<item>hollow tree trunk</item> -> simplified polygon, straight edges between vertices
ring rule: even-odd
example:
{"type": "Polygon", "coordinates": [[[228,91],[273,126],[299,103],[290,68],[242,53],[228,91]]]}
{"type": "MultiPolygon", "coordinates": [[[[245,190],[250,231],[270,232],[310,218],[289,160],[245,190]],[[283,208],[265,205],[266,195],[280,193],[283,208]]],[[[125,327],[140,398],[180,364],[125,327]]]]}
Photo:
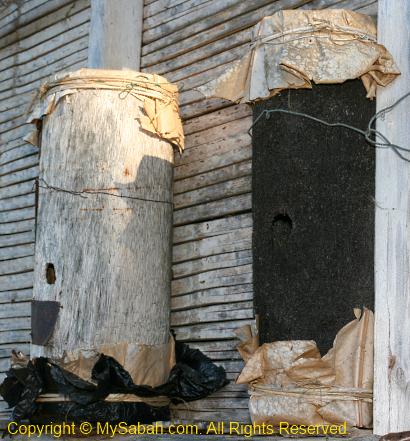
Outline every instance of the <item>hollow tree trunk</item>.
{"type": "Polygon", "coordinates": [[[171,269],[172,185],[173,148],[168,142],[141,129],[138,119],[141,113],[140,102],[129,94],[126,99],[114,90],[81,90],[60,100],[55,110],[45,118],[42,131],[36,241],[34,299],[60,302],[59,312],[52,336],[43,346],[33,346],[32,355],[60,356],[63,352],[81,348],[95,348],[101,345],[123,342],[157,345],[167,343],[169,334],[169,309],[171,269]]]}

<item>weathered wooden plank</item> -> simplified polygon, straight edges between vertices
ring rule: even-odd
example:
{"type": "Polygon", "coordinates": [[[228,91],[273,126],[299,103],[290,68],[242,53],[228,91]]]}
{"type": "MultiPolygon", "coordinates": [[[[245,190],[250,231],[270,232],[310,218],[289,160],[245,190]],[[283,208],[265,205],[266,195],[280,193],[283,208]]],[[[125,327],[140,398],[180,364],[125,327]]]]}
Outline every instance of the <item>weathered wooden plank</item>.
{"type": "MultiPolygon", "coordinates": [[[[190,347],[198,349],[204,352],[208,352],[208,353],[221,351],[226,350],[232,351],[236,350],[239,343],[239,341],[235,336],[235,339],[202,341],[194,341],[188,344],[190,347]]],[[[224,389],[231,390],[227,385],[224,389]]]]}
{"type": "MultiPolygon", "coordinates": [[[[28,84],[32,84],[32,89],[37,88],[38,81],[41,81],[48,76],[55,73],[73,69],[69,66],[75,66],[80,62],[84,66],[86,65],[87,57],[87,48],[78,50],[78,48],[74,47],[75,52],[53,62],[45,65],[41,70],[37,70],[32,72],[24,73],[24,67],[29,67],[24,65],[17,67],[16,73],[18,76],[15,83],[16,87],[16,93],[22,93],[27,91],[27,87],[23,90],[21,86],[27,86],[28,84]]],[[[68,46],[77,46],[72,42],[68,42],[68,46]]]]}
{"type": "MultiPolygon", "coordinates": [[[[182,68],[188,66],[212,56],[220,53],[243,45],[251,41],[251,29],[246,29],[233,34],[229,34],[219,39],[213,40],[207,44],[202,40],[200,44],[196,47],[192,44],[192,40],[196,40],[196,36],[191,38],[188,45],[186,41],[172,46],[173,50],[172,52],[166,49],[146,55],[142,56],[143,69],[150,72],[156,71],[160,74],[165,74],[182,68]],[[175,53],[173,52],[175,47],[175,53]]],[[[144,53],[144,46],[142,52],[144,53]]]]}
{"type": "Polygon", "coordinates": [[[182,119],[186,120],[214,111],[215,111],[229,106],[233,104],[228,100],[217,98],[208,98],[210,99],[200,101],[180,107],[180,114],[182,119]]]}
{"type": "Polygon", "coordinates": [[[3,260],[8,260],[16,258],[25,257],[26,257],[34,255],[34,244],[27,244],[25,245],[19,245],[1,248],[0,251],[0,258],[3,262],[3,260]]]}
{"type": "Polygon", "coordinates": [[[335,4],[331,5],[330,8],[337,9],[346,9],[357,10],[365,6],[371,5],[375,1],[373,0],[347,0],[343,1],[340,1],[335,4]]]}
{"type": "Polygon", "coordinates": [[[210,0],[186,0],[172,6],[169,5],[169,1],[166,7],[164,4],[160,10],[157,5],[156,9],[156,13],[152,14],[152,9],[147,6],[144,7],[143,31],[154,27],[159,26],[172,20],[175,18],[179,18],[200,9],[209,5],[210,0]]]}
{"type": "Polygon", "coordinates": [[[36,194],[33,193],[29,194],[20,196],[12,197],[5,199],[1,199],[1,208],[5,210],[12,210],[24,208],[34,206],[35,204],[35,195],[36,194]]]}
{"type": "Polygon", "coordinates": [[[144,19],[153,15],[155,15],[161,12],[162,11],[175,6],[179,4],[183,3],[187,0],[144,0],[144,19]]]}
{"type": "MultiPolygon", "coordinates": [[[[44,15],[23,26],[20,18],[18,23],[14,23],[8,29],[12,31],[6,34],[7,30],[2,26],[2,22],[0,19],[0,36],[3,36],[0,45],[0,49],[9,46],[18,41],[22,41],[26,38],[58,23],[63,23],[82,10],[89,8],[89,0],[79,0],[74,2],[70,1],[70,3],[63,5],[51,14],[44,15]]],[[[21,13],[22,7],[20,9],[20,17],[25,15],[21,13]]]]}
{"type": "MultiPolygon", "coordinates": [[[[18,63],[24,62],[31,58],[35,58],[40,55],[45,53],[44,49],[36,48],[43,43],[46,48],[51,43],[53,47],[58,47],[64,44],[67,40],[65,34],[70,33],[75,28],[82,33],[82,26],[90,21],[90,9],[86,7],[84,0],[79,1],[80,11],[68,17],[68,20],[60,20],[25,38],[20,38],[15,43],[3,48],[0,53],[0,68],[3,69],[11,64],[3,64],[7,60],[14,57],[18,63]]],[[[86,31],[88,34],[88,25],[86,31]]],[[[16,64],[14,61],[12,64],[16,64]]]]}
{"type": "MultiPolygon", "coordinates": [[[[31,97],[31,100],[33,99],[38,90],[44,82],[48,79],[50,75],[46,73],[42,77],[37,71],[36,73],[39,77],[39,78],[33,82],[24,85],[19,87],[8,89],[4,92],[0,92],[0,99],[10,97],[12,102],[14,95],[14,93],[31,97]]],[[[56,63],[51,63],[47,66],[51,72],[55,73],[59,73],[65,71],[74,71],[80,69],[86,65],[86,57],[73,64],[64,64],[64,60],[60,60],[56,63]],[[60,70],[56,70],[52,67],[57,64],[57,63],[65,65],[60,70]]],[[[11,144],[14,148],[23,145],[24,145],[24,141],[20,138],[9,143],[2,148],[0,146],[0,151],[8,151],[12,149],[11,144]]],[[[26,108],[29,108],[31,102],[26,105],[26,108]]],[[[43,72],[44,68],[40,68],[40,72],[43,72]]]]}
{"type": "MultiPolygon", "coordinates": [[[[65,45],[61,47],[52,47],[45,55],[18,65],[14,65],[3,71],[4,77],[13,79],[15,77],[22,78],[22,85],[15,81],[16,93],[25,93],[36,88],[38,83],[33,83],[34,80],[40,80],[54,73],[69,69],[69,66],[82,60],[84,60],[84,56],[88,46],[88,35],[78,38],[74,35],[72,40],[67,39],[65,45]]],[[[11,96],[9,93],[4,96],[11,96]]],[[[86,64],[83,61],[83,66],[86,64]]],[[[8,86],[5,86],[6,91],[8,86]]]]}
{"type": "Polygon", "coordinates": [[[252,164],[251,160],[252,156],[252,150],[251,146],[240,147],[240,145],[238,149],[234,149],[231,153],[227,153],[220,156],[215,156],[209,160],[201,161],[192,164],[192,167],[184,166],[183,173],[177,173],[177,169],[175,169],[175,178],[180,177],[184,177],[184,179],[176,180],[174,186],[174,194],[176,195],[220,183],[233,180],[242,177],[250,176],[251,172],[252,164]],[[222,168],[217,168],[218,164],[222,168]]]}
{"type": "Polygon", "coordinates": [[[52,38],[42,43],[38,41],[37,45],[24,51],[20,52],[15,55],[12,55],[7,58],[0,60],[0,70],[2,70],[12,66],[30,62],[35,59],[42,56],[52,50],[61,47],[62,49],[59,53],[60,58],[64,56],[63,47],[70,41],[79,39],[81,37],[88,36],[89,22],[87,21],[78,26],[52,38]]]}
{"type": "Polygon", "coordinates": [[[252,113],[251,109],[248,105],[244,104],[237,104],[216,112],[199,117],[186,122],[184,125],[184,134],[187,136],[192,133],[198,132],[206,129],[224,124],[231,121],[247,117],[252,117],[252,113]]]}
{"type": "MultiPolygon", "coordinates": [[[[196,37],[204,31],[211,29],[214,31],[211,42],[235,31],[251,26],[264,16],[269,15],[274,11],[280,9],[287,9],[299,6],[307,1],[303,1],[281,0],[272,2],[272,0],[255,0],[251,2],[241,2],[233,8],[229,8],[197,22],[191,24],[180,29],[176,29],[172,34],[168,34],[173,22],[168,23],[163,30],[165,34],[162,36],[158,30],[156,41],[149,41],[150,34],[144,31],[143,40],[144,45],[142,55],[147,55],[153,52],[171,45],[178,50],[178,42],[190,38],[195,40],[187,47],[191,49],[196,47],[196,37]],[[235,23],[240,18],[242,18],[241,25],[235,23]],[[232,27],[234,21],[236,26],[232,27]],[[215,32],[216,27],[219,32],[215,32]],[[218,28],[222,27],[222,31],[218,28]],[[254,16],[256,11],[256,18],[254,16]]],[[[205,38],[201,44],[202,46],[210,40],[205,38]]],[[[167,56],[172,58],[172,53],[167,56]]]]}
{"type": "Polygon", "coordinates": [[[231,421],[246,423],[251,423],[250,415],[248,410],[242,409],[237,409],[231,404],[228,409],[224,409],[219,411],[213,411],[209,410],[203,411],[188,410],[187,408],[183,409],[173,409],[173,406],[171,406],[171,418],[184,421],[205,422],[209,422],[222,421],[226,423],[228,428],[231,421]]]}
{"type": "Polygon", "coordinates": [[[7,344],[18,343],[27,343],[31,341],[30,332],[31,332],[28,328],[27,330],[2,331],[0,331],[0,344],[7,343],[7,344]]]}
{"type": "Polygon", "coordinates": [[[236,320],[224,322],[215,322],[208,324],[199,324],[188,326],[176,327],[172,328],[176,331],[176,339],[180,341],[210,340],[215,340],[232,339],[236,337],[235,332],[236,329],[245,325],[252,324],[253,320],[246,319],[244,320],[236,320]]]}
{"type": "Polygon", "coordinates": [[[11,161],[5,164],[1,165],[0,172],[0,177],[4,176],[11,173],[26,169],[38,164],[38,154],[32,154],[22,158],[11,161]]]}
{"type": "MultiPolygon", "coordinates": [[[[186,138],[186,144],[185,146],[186,150],[183,154],[189,154],[189,149],[194,147],[208,145],[213,142],[220,140],[225,140],[230,137],[234,137],[246,133],[252,123],[252,117],[245,117],[223,124],[203,130],[199,132],[193,133],[186,138]]],[[[212,147],[218,149],[217,145],[212,147]]]]}
{"type": "Polygon", "coordinates": [[[375,18],[377,18],[378,9],[378,5],[377,0],[372,3],[368,5],[359,8],[355,11],[364,14],[369,15],[375,18]]]}
{"type": "Polygon", "coordinates": [[[27,143],[26,142],[20,138],[13,141],[8,141],[8,142],[1,145],[0,146],[0,155],[4,154],[3,153],[18,147],[23,145],[27,143]]]}
{"type": "Polygon", "coordinates": [[[217,360],[221,361],[226,360],[232,361],[237,360],[242,360],[242,359],[238,351],[236,350],[231,351],[227,350],[228,351],[212,351],[206,352],[208,351],[203,351],[203,353],[211,359],[217,361],[217,360]]]}
{"type": "Polygon", "coordinates": [[[196,402],[185,403],[176,405],[174,409],[183,411],[185,409],[189,411],[196,410],[206,410],[210,411],[215,410],[223,410],[231,408],[235,405],[235,409],[243,409],[247,410],[248,406],[249,398],[239,398],[234,400],[230,399],[226,399],[220,398],[221,399],[213,398],[207,398],[196,402]]]}
{"type": "Polygon", "coordinates": [[[176,263],[213,255],[236,251],[247,250],[251,249],[252,243],[252,227],[245,227],[215,236],[205,237],[199,240],[184,243],[173,246],[173,262],[176,263]]]}
{"type": "Polygon", "coordinates": [[[252,252],[248,250],[236,252],[220,254],[203,258],[197,259],[193,261],[189,261],[174,265],[172,270],[174,279],[200,273],[201,272],[215,269],[224,268],[248,264],[252,263],[252,252]]]}
{"type": "Polygon", "coordinates": [[[35,215],[35,210],[34,206],[29,208],[25,208],[21,209],[2,212],[0,212],[0,224],[3,223],[7,223],[14,222],[31,219],[34,219],[35,215]]]}
{"type": "MultiPolygon", "coordinates": [[[[13,2],[5,2],[0,5],[0,19],[3,19],[13,14],[14,11],[17,11],[17,4],[16,4],[13,2]]],[[[13,20],[12,18],[9,20],[13,20]]]]}
{"type": "Polygon", "coordinates": [[[3,133],[0,132],[0,139],[2,143],[3,146],[9,143],[9,142],[13,142],[18,139],[18,142],[21,142],[22,137],[26,135],[27,131],[28,125],[23,125],[18,127],[14,127],[14,128],[3,133]]]}
{"type": "MultiPolygon", "coordinates": [[[[202,144],[201,138],[193,135],[187,137],[187,141],[192,145],[181,155],[176,157],[176,168],[183,166],[188,166],[199,161],[203,163],[223,154],[228,153],[233,150],[251,145],[251,138],[246,129],[249,120],[240,120],[242,124],[242,129],[240,129],[239,124],[233,121],[228,124],[220,126],[219,130],[207,130],[202,133],[205,140],[209,140],[206,145],[202,144]],[[233,132],[239,127],[240,132],[233,132]],[[235,126],[229,130],[229,125],[235,126]]],[[[178,172],[181,173],[183,169],[178,172]]],[[[235,162],[234,159],[231,163],[235,162]]]]}
{"type": "MultiPolygon", "coordinates": [[[[33,256],[29,256],[25,257],[8,260],[0,260],[0,275],[10,274],[24,272],[29,271],[33,269],[34,261],[33,256]]],[[[34,240],[34,234],[33,237],[32,243],[34,240]]],[[[0,241],[2,238],[0,235],[0,241]]],[[[0,252],[1,254],[1,249],[0,252]]]]}
{"type": "MultiPolygon", "coordinates": [[[[145,27],[143,35],[143,43],[145,47],[149,43],[169,35],[171,42],[174,42],[174,36],[178,31],[183,30],[188,26],[196,30],[190,34],[194,36],[197,31],[212,26],[215,22],[218,23],[216,16],[221,21],[219,14],[222,11],[226,11],[225,16],[227,16],[233,12],[230,8],[234,5],[236,5],[235,12],[239,9],[241,3],[236,0],[226,0],[218,2],[208,2],[205,7],[194,8],[183,15],[178,15],[175,10],[171,20],[157,22],[157,26],[151,28],[145,27]]],[[[258,7],[260,3],[265,3],[272,0],[253,0],[254,7],[258,7]]],[[[238,11],[238,13],[243,13],[243,11],[238,11]]]]}
{"type": "Polygon", "coordinates": [[[3,303],[16,302],[23,302],[28,301],[32,299],[32,289],[25,289],[21,290],[16,290],[6,291],[0,292],[0,303],[5,304],[3,303]]]}
{"type": "Polygon", "coordinates": [[[174,211],[174,225],[177,226],[194,222],[209,220],[215,218],[251,210],[252,205],[251,200],[251,194],[245,194],[237,196],[230,197],[219,201],[211,202],[193,207],[185,208],[174,211]]]}
{"type": "Polygon", "coordinates": [[[23,105],[23,112],[19,110],[17,116],[13,115],[8,119],[6,115],[6,121],[0,123],[0,133],[3,133],[9,131],[9,130],[19,126],[24,126],[22,125],[26,124],[27,118],[26,116],[23,116],[27,105],[23,105]]]}
{"type": "Polygon", "coordinates": [[[30,96],[25,95],[23,96],[12,96],[8,98],[1,100],[0,107],[1,116],[0,117],[0,130],[4,132],[7,128],[6,123],[13,120],[16,120],[26,114],[29,107],[30,96]]]}
{"type": "MultiPolygon", "coordinates": [[[[31,321],[30,317],[15,317],[11,318],[0,318],[0,332],[9,331],[30,330],[31,328],[31,321]]],[[[2,307],[4,306],[3,304],[2,307]]]]}
{"type": "Polygon", "coordinates": [[[199,274],[178,279],[172,281],[172,295],[176,296],[193,292],[205,290],[210,288],[245,284],[252,282],[252,265],[244,265],[230,268],[226,268],[204,272],[199,274]]]}
{"type": "Polygon", "coordinates": [[[20,289],[31,288],[33,285],[33,272],[26,272],[26,273],[10,275],[0,276],[0,291],[18,290],[20,289]]]}
{"type": "Polygon", "coordinates": [[[17,20],[19,15],[19,11],[16,5],[13,6],[15,6],[13,10],[9,9],[8,8],[9,13],[7,13],[7,10],[3,12],[2,13],[0,17],[0,37],[4,35],[7,35],[7,33],[12,32],[15,28],[16,24],[15,26],[16,20],[17,20]]]}
{"type": "Polygon", "coordinates": [[[38,154],[39,150],[38,148],[29,144],[24,144],[20,146],[11,150],[8,150],[1,154],[0,159],[0,166],[4,165],[11,162],[28,156],[34,154],[38,154]]]}
{"type": "Polygon", "coordinates": [[[23,232],[34,231],[34,219],[30,220],[26,220],[0,224],[0,235],[7,234],[19,233],[23,232]]]}
{"type": "MultiPolygon", "coordinates": [[[[35,181],[33,180],[31,181],[27,181],[17,184],[1,188],[0,189],[0,200],[4,200],[1,204],[2,208],[4,202],[5,204],[8,198],[19,199],[15,196],[26,195],[32,193],[35,189],[35,181]]],[[[35,204],[30,204],[33,205],[35,204]]],[[[18,208],[20,207],[15,207],[18,208]]]]}
{"type": "Polygon", "coordinates": [[[191,325],[197,323],[226,321],[227,320],[250,319],[254,318],[253,308],[253,304],[252,300],[247,302],[233,303],[208,306],[203,306],[189,310],[174,312],[171,317],[171,326],[191,325]]]}
{"type": "Polygon", "coordinates": [[[217,304],[238,302],[245,301],[249,301],[253,299],[253,289],[251,284],[245,284],[243,285],[237,285],[225,287],[213,288],[208,290],[200,291],[191,294],[179,296],[173,296],[171,299],[171,307],[172,311],[184,310],[186,309],[217,304]]]}
{"type": "MultiPolygon", "coordinates": [[[[142,51],[143,56],[142,61],[144,67],[158,65],[165,60],[170,60],[189,51],[192,52],[199,48],[204,51],[204,56],[200,56],[198,49],[192,62],[205,58],[214,53],[220,52],[250,41],[252,27],[265,16],[270,15],[281,9],[290,9],[299,7],[311,0],[279,0],[273,2],[270,0],[256,2],[244,2],[233,10],[227,10],[209,19],[194,24],[174,33],[172,36],[167,36],[145,45],[142,51]],[[225,39],[225,49],[221,45],[219,50],[208,52],[208,47],[225,39]],[[231,42],[227,39],[230,35],[239,37],[234,39],[236,43],[231,42]],[[172,45],[172,52],[166,47],[172,45]],[[260,7],[263,2],[266,6],[260,7]],[[240,32],[245,28],[246,32],[240,32]]],[[[172,70],[176,68],[175,63],[173,68],[167,69],[163,72],[172,70]]],[[[183,62],[179,67],[192,63],[183,62]]]]}
{"type": "Polygon", "coordinates": [[[23,25],[37,19],[37,20],[43,16],[52,12],[64,6],[64,5],[74,2],[71,0],[25,0],[20,6],[19,26],[23,25]]]}
{"type": "Polygon", "coordinates": [[[224,397],[231,398],[245,398],[249,399],[249,395],[247,386],[245,385],[238,385],[233,382],[232,382],[226,386],[213,394],[210,395],[210,398],[226,398],[224,397]]]}
{"type": "Polygon", "coordinates": [[[33,231],[30,231],[26,232],[12,234],[0,236],[0,248],[13,246],[16,245],[32,243],[34,240],[34,233],[33,231]]]}
{"type": "Polygon", "coordinates": [[[172,71],[167,73],[167,78],[173,82],[177,82],[182,92],[186,90],[190,90],[198,86],[207,82],[221,74],[232,62],[244,55],[249,48],[249,43],[245,43],[229,50],[214,54],[204,59],[199,60],[194,63],[172,71]]]}
{"type": "Polygon", "coordinates": [[[38,165],[28,168],[2,176],[0,176],[0,187],[6,187],[4,186],[14,185],[23,181],[35,179],[38,175],[38,165]]]}
{"type": "Polygon", "coordinates": [[[174,209],[177,210],[187,207],[192,207],[201,204],[228,198],[228,197],[245,194],[251,192],[251,176],[246,176],[219,183],[178,194],[174,198],[174,209]]]}
{"type": "MultiPolygon", "coordinates": [[[[232,216],[207,222],[193,224],[174,228],[173,233],[173,240],[174,244],[184,243],[190,241],[203,239],[214,236],[222,235],[235,230],[252,226],[252,214],[239,214],[241,215],[232,216]]],[[[248,235],[251,235],[251,229],[248,230],[248,235]]]]}
{"type": "MultiPolygon", "coordinates": [[[[31,316],[31,302],[21,302],[17,303],[3,304],[0,308],[0,319],[7,319],[27,317],[31,316]]],[[[17,329],[24,329],[18,327],[17,329]]]]}
{"type": "Polygon", "coordinates": [[[233,410],[234,406],[231,405],[228,409],[224,409],[220,411],[206,411],[184,410],[180,409],[176,410],[173,410],[173,406],[171,406],[171,418],[184,421],[205,422],[209,422],[222,421],[226,423],[228,428],[230,423],[230,422],[234,421],[248,424],[252,422],[248,411],[244,409],[233,410]]]}
{"type": "MultiPolygon", "coordinates": [[[[374,433],[382,435],[387,433],[410,430],[410,389],[408,385],[410,381],[410,347],[408,343],[410,334],[409,271],[410,244],[409,239],[409,199],[410,187],[409,164],[400,158],[390,149],[376,149],[376,188],[375,207],[376,211],[375,240],[375,371],[374,398],[374,433]]],[[[390,1],[386,0],[379,0],[378,27],[378,41],[389,49],[402,74],[387,88],[379,88],[377,95],[377,110],[381,111],[409,92],[410,68],[410,3],[405,0],[390,1]]],[[[410,125],[409,98],[377,120],[377,130],[384,134],[391,142],[410,149],[408,130],[410,125]]]]}
{"type": "Polygon", "coordinates": [[[356,10],[361,8],[370,4],[377,3],[377,0],[313,0],[306,5],[302,6],[301,9],[321,9],[328,8],[347,9],[356,10]]]}

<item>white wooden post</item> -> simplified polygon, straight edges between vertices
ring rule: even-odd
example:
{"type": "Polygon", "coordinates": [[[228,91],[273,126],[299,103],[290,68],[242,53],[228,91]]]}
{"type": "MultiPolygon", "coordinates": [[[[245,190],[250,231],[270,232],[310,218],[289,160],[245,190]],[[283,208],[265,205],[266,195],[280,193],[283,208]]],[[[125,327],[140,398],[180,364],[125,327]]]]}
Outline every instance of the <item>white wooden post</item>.
{"type": "MultiPolygon", "coordinates": [[[[410,230],[409,225],[410,163],[403,161],[390,149],[377,149],[376,160],[376,220],[375,243],[375,374],[374,397],[374,433],[381,435],[391,432],[410,430],[410,317],[409,266],[410,230]]],[[[410,90],[410,0],[379,0],[378,27],[379,42],[387,47],[392,54],[402,74],[387,88],[379,88],[377,98],[377,110],[390,105],[410,90]]],[[[410,99],[406,99],[377,122],[377,129],[386,135],[392,143],[410,148],[410,99]]]]}
{"type": "Polygon", "coordinates": [[[116,69],[128,69],[139,70],[140,64],[143,12],[143,0],[91,0],[91,22],[89,38],[88,67],[93,68],[116,69]]]}

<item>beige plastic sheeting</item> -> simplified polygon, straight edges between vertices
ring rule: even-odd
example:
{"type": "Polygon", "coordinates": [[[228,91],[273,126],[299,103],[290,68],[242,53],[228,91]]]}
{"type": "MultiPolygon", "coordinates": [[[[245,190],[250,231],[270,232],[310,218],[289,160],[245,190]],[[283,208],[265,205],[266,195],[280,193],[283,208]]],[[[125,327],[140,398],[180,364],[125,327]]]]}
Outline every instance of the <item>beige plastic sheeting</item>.
{"type": "MultiPolygon", "coordinates": [[[[92,371],[101,354],[113,357],[130,375],[135,384],[155,387],[164,384],[168,379],[170,373],[176,362],[175,357],[175,342],[172,336],[170,336],[169,342],[163,345],[147,346],[148,345],[126,343],[126,342],[113,345],[103,345],[94,350],[81,349],[71,352],[65,353],[61,359],[52,361],[57,364],[62,368],[90,383],[95,384],[95,382],[92,378],[92,371]]],[[[166,397],[139,397],[134,394],[110,394],[105,401],[120,401],[145,402],[152,405],[168,405],[170,400],[166,397]]],[[[49,401],[64,401],[62,396],[54,394],[41,395],[38,401],[46,402],[49,401]]]]}
{"type": "Polygon", "coordinates": [[[246,103],[268,98],[285,89],[311,88],[313,83],[341,83],[350,79],[361,78],[367,92],[367,98],[375,98],[377,85],[387,86],[400,72],[392,57],[385,47],[376,43],[376,27],[371,17],[348,10],[327,9],[325,10],[283,10],[263,19],[255,26],[250,50],[219,77],[198,88],[206,97],[220,97],[236,102],[246,103]]]}
{"type": "MultiPolygon", "coordinates": [[[[236,382],[240,384],[249,383],[250,396],[249,409],[253,423],[260,424],[265,423],[279,426],[281,422],[310,425],[341,424],[346,422],[348,427],[372,428],[373,351],[374,336],[373,338],[374,316],[370,310],[364,309],[362,315],[360,310],[355,310],[356,319],[346,325],[338,332],[331,350],[322,358],[314,341],[278,341],[260,346],[248,360],[236,382]]],[[[243,342],[241,346],[242,352],[247,343],[243,342]]],[[[251,348],[254,340],[249,339],[251,348]]]]}
{"type": "Polygon", "coordinates": [[[142,117],[139,122],[144,130],[153,133],[175,145],[181,153],[184,148],[184,138],[182,124],[179,116],[178,93],[177,86],[168,82],[165,78],[155,74],[140,73],[135,71],[123,70],[80,69],[74,72],[57,75],[41,86],[32,106],[27,122],[35,125],[30,133],[23,138],[32,145],[38,145],[38,131],[36,125],[37,121],[54,110],[59,100],[65,96],[76,93],[82,89],[109,90],[118,90],[119,96],[125,100],[129,95],[140,101],[146,116],[142,117]]]}

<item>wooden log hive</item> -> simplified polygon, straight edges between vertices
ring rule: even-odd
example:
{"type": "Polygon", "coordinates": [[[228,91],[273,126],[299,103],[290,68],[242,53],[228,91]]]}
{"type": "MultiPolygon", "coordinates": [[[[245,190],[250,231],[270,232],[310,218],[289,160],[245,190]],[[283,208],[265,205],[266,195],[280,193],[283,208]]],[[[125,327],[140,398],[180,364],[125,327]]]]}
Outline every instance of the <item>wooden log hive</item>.
{"type": "MultiPolygon", "coordinates": [[[[32,356],[61,357],[65,351],[126,343],[152,345],[165,345],[169,338],[169,327],[171,275],[172,202],[173,148],[170,142],[142,128],[140,119],[146,117],[143,107],[145,99],[132,91],[128,80],[125,90],[118,90],[118,85],[83,87],[74,90],[65,88],[62,94],[69,93],[61,98],[54,94],[52,109],[43,119],[41,138],[40,175],[38,182],[38,198],[35,263],[34,300],[59,302],[57,317],[50,339],[40,343],[33,337],[32,356]]],[[[39,302],[39,313],[33,314],[32,325],[33,335],[53,326],[53,319],[44,307],[47,303],[39,302]]],[[[84,70],[86,76],[95,71],[84,70]]],[[[81,82],[82,71],[77,76],[81,82]]]]}

